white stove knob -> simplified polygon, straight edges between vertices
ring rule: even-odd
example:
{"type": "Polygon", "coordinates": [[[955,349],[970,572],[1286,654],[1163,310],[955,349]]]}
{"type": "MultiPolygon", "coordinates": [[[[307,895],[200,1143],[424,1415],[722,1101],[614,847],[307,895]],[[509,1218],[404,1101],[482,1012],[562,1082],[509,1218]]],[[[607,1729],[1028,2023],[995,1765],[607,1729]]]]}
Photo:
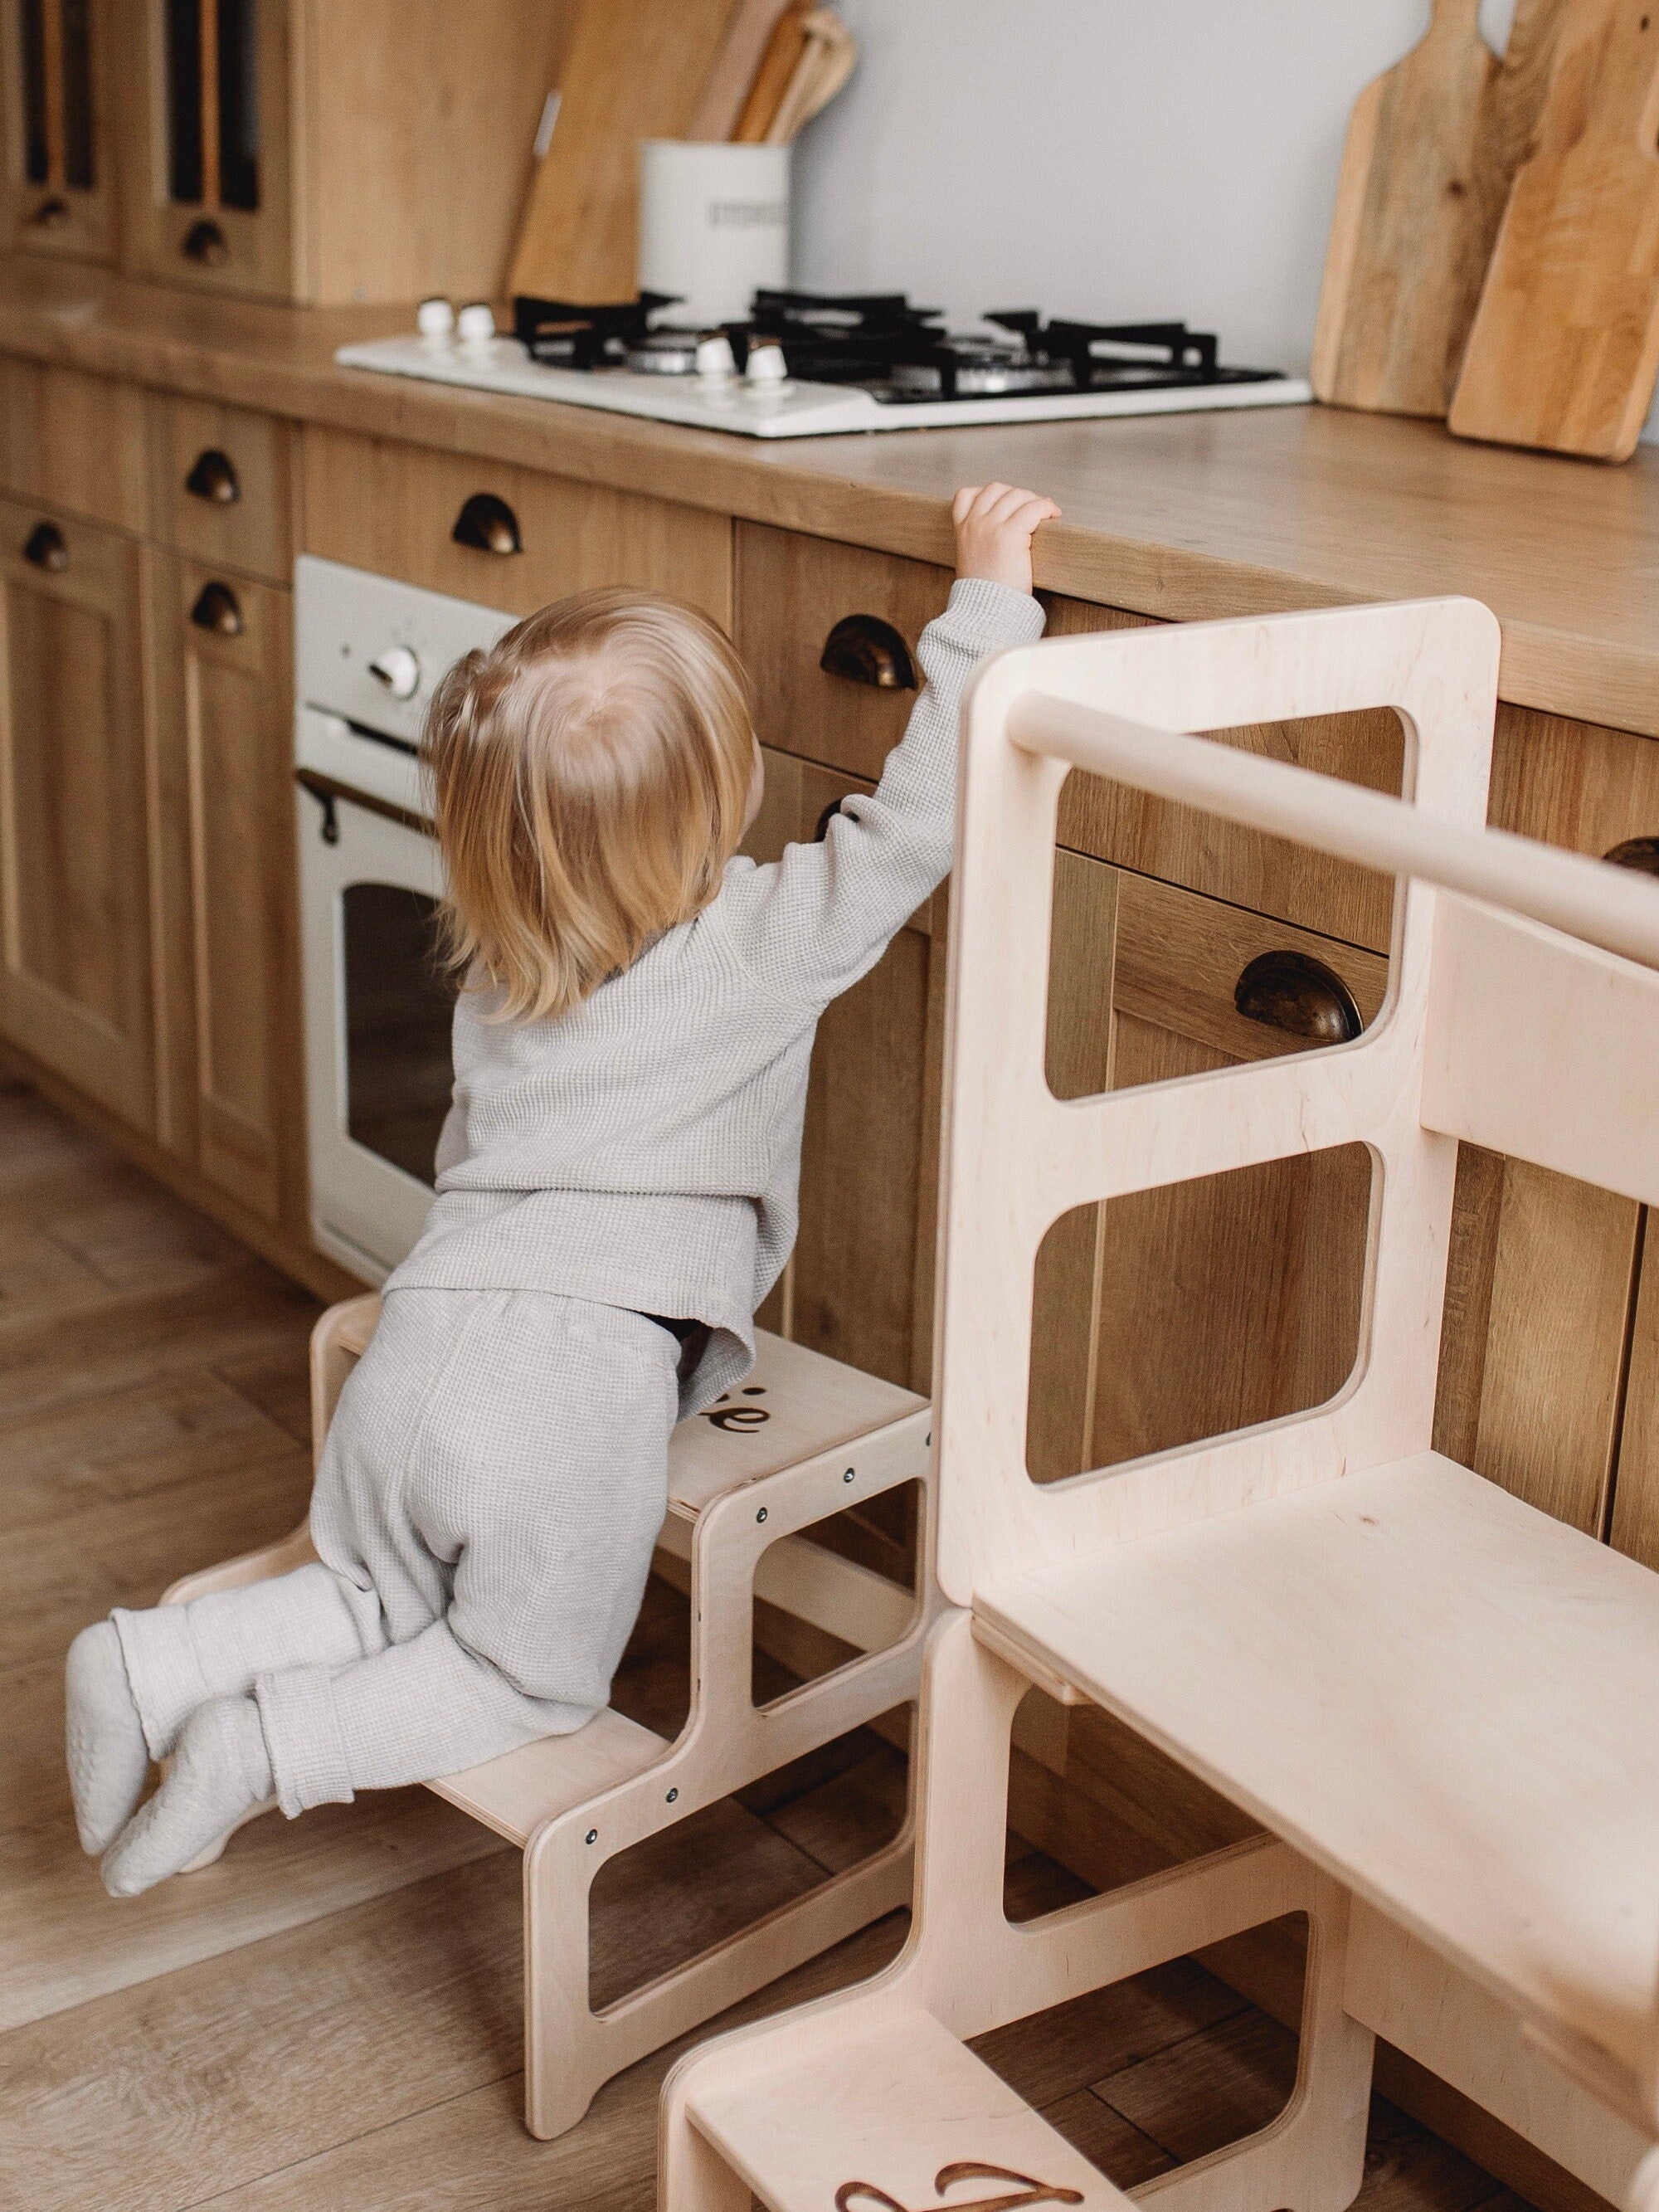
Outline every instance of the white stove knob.
{"type": "Polygon", "coordinates": [[[747,357],[745,376],[749,383],[763,386],[775,386],[787,380],[788,372],[782,348],[775,340],[761,340],[750,343],[747,357]]]}
{"type": "Polygon", "coordinates": [[[736,374],[735,356],[729,338],[724,332],[717,332],[700,339],[696,349],[696,370],[701,378],[720,380],[729,380],[736,374]]]}
{"type": "Polygon", "coordinates": [[[420,665],[415,653],[406,647],[394,645],[388,647],[369,665],[369,674],[396,698],[401,700],[410,698],[419,688],[421,678],[420,665]]]}
{"type": "Polygon", "coordinates": [[[462,307],[457,318],[456,329],[459,341],[464,345],[482,345],[489,343],[496,335],[493,311],[486,302],[473,302],[462,307]]]}
{"type": "Polygon", "coordinates": [[[445,297],[434,296],[421,301],[416,312],[416,329],[421,337],[431,343],[443,343],[453,334],[456,321],[455,312],[451,302],[445,297]]]}

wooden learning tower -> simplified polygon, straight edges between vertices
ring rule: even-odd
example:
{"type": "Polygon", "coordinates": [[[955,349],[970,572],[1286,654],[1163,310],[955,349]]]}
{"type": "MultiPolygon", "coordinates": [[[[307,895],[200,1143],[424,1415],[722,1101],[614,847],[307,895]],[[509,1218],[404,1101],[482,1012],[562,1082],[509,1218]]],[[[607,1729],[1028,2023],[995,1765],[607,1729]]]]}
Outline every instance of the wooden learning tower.
{"type": "Polygon", "coordinates": [[[967,2039],[1291,1912],[1309,1926],[1299,2072],[1289,2105],[1267,2129],[1137,2190],[1170,2212],[1341,2212],[1360,2187],[1374,2030],[1462,2069],[1465,2086],[1556,2152],[1574,2131],[1600,2188],[1640,2212],[1659,2207],[1659,1577],[1434,1452],[1431,1429],[1457,1140],[1477,1143],[1653,1204],[1659,1191],[1659,888],[1601,865],[1484,827],[1499,642],[1495,619],[1474,601],[1448,599],[1060,640],[1001,654],[980,674],[964,717],[964,790],[953,926],[934,1450],[939,1581],[949,1603],[927,1646],[917,1762],[915,1914],[905,1951],[878,1978],[696,2050],[665,2086],[659,2159],[663,2212],[945,2212],[1018,2205],[1121,2206],[1127,2199],[964,2046],[967,2039]],[[1040,1487],[1024,1463],[1033,1267],[1046,1230],[1077,1206],[1356,1142],[1369,1149],[1372,1188],[1359,1357],[1338,1396],[1308,1413],[1040,1487]],[[1066,1103],[1042,1080],[1055,811],[1073,765],[1373,867],[1399,878],[1389,998],[1365,1035],[1322,1050],[1066,1103]],[[1002,1905],[1008,1742],[1013,1711],[1030,1686],[1103,1707],[1257,1819],[1261,1834],[1033,1922],[1011,1925],[1002,1905]],[[1408,735],[1408,799],[1394,799],[1184,733],[1382,707],[1397,709],[1408,735]]]}

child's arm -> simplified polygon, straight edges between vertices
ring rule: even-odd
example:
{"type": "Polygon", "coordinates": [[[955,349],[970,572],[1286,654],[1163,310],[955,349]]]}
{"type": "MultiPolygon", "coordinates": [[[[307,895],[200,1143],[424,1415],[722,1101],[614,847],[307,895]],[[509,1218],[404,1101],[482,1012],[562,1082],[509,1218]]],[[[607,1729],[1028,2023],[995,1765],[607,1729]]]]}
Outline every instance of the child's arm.
{"type": "Polygon", "coordinates": [[[963,489],[954,501],[957,574],[946,610],[923,633],[917,652],[927,684],[872,794],[848,794],[819,843],[790,845],[779,862],[730,877],[720,914],[740,955],[763,984],[826,1002],[856,981],[950,870],[953,855],[960,706],[969,678],[980,659],[1000,647],[1033,641],[1042,634],[1044,614],[1031,595],[1031,538],[1037,526],[1060,512],[1048,498],[997,483],[963,489]]]}

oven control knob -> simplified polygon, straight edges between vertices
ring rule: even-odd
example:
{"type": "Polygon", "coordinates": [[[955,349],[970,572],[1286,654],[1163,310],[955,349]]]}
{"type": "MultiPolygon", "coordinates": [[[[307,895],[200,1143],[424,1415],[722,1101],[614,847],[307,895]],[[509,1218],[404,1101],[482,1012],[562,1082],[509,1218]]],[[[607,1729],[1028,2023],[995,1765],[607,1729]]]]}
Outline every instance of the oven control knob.
{"type": "Polygon", "coordinates": [[[388,647],[369,665],[369,674],[395,698],[402,700],[410,698],[419,688],[421,675],[420,665],[415,653],[405,647],[395,645],[388,647]]]}
{"type": "Polygon", "coordinates": [[[456,319],[456,332],[461,344],[471,346],[487,344],[496,335],[493,311],[487,303],[475,302],[462,307],[456,319]]]}
{"type": "Polygon", "coordinates": [[[416,310],[416,329],[420,337],[429,343],[441,343],[449,339],[455,330],[456,319],[454,308],[447,298],[434,295],[421,301],[416,310]]]}
{"type": "Polygon", "coordinates": [[[759,386],[775,386],[787,380],[788,372],[782,348],[776,341],[763,340],[750,343],[747,357],[744,374],[750,383],[759,386]]]}

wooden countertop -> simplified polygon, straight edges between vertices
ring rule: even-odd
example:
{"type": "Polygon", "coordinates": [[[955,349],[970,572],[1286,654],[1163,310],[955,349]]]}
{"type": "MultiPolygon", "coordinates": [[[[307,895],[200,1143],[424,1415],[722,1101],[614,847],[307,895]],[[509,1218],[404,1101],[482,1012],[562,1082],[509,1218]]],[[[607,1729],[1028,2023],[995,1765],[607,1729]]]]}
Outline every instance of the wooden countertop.
{"type": "Polygon", "coordinates": [[[1050,492],[1066,512],[1040,538],[1040,584],[1156,617],[1193,619],[1384,598],[1463,592],[1490,604],[1504,624],[1503,696],[1515,702],[1659,737],[1659,449],[1616,468],[1453,441],[1441,425],[1316,408],[763,442],[335,368],[331,353],[343,341],[408,327],[406,310],[302,310],[203,297],[64,265],[19,258],[0,265],[0,351],[63,362],[153,385],[669,497],[742,517],[940,562],[950,559],[948,498],[959,483],[1005,477],[1050,492]]]}

